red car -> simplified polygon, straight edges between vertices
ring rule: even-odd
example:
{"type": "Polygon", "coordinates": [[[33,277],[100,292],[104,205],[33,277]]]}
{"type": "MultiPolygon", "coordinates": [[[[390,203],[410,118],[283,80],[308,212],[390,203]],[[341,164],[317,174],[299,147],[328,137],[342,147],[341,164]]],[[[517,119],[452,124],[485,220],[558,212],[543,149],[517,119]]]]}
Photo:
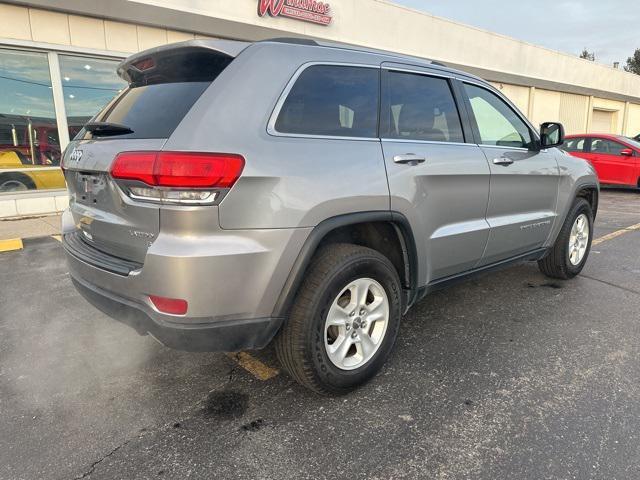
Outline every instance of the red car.
{"type": "Polygon", "coordinates": [[[602,184],[631,186],[640,189],[640,142],[619,135],[601,134],[583,134],[566,136],[564,144],[561,148],[570,154],[587,160],[593,165],[602,184]]]}

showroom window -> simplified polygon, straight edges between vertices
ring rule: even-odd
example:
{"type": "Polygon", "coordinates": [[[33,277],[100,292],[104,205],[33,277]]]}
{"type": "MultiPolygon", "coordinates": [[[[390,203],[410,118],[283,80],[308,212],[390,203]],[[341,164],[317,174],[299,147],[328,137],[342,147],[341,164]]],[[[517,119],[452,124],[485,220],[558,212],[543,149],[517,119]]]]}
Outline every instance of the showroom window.
{"type": "Polygon", "coordinates": [[[58,171],[50,175],[43,175],[40,167],[56,167],[60,161],[60,149],[48,58],[47,54],[0,49],[0,89],[3,93],[0,97],[0,192],[27,190],[47,185],[53,188],[64,188],[64,182],[58,171]]]}
{"type": "Polygon", "coordinates": [[[0,151],[0,195],[28,191],[65,188],[64,178],[60,169],[61,151],[66,145],[67,138],[72,138],[82,125],[123,89],[127,84],[116,75],[118,60],[87,57],[46,52],[0,48],[0,151]],[[68,126],[69,135],[63,130],[68,126]],[[64,135],[59,135],[60,127],[64,135]]]}
{"type": "Polygon", "coordinates": [[[65,55],[60,55],[59,59],[66,115],[70,138],[73,139],[83,126],[87,122],[128,85],[126,82],[116,75],[117,61],[65,55]]]}

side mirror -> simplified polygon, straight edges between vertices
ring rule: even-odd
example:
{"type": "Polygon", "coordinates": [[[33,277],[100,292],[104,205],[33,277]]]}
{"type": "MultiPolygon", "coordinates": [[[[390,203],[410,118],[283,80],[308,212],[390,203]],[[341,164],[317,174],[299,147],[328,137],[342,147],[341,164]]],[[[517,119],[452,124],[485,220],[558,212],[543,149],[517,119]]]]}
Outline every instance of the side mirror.
{"type": "Polygon", "coordinates": [[[632,157],[634,154],[632,149],[628,148],[620,151],[620,155],[628,157],[632,157]]]}
{"type": "Polygon", "coordinates": [[[564,142],[565,132],[563,125],[561,123],[553,122],[546,122],[541,125],[540,134],[541,132],[541,148],[549,148],[561,146],[564,142]]]}

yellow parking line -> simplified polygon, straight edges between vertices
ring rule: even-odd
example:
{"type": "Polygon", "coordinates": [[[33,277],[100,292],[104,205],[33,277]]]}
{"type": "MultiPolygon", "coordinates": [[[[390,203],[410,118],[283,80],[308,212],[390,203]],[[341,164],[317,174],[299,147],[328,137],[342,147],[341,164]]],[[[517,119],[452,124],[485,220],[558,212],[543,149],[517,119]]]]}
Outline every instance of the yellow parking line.
{"type": "Polygon", "coordinates": [[[62,239],[61,235],[52,235],[52,238],[60,242],[62,241],[62,239]]]}
{"type": "Polygon", "coordinates": [[[23,243],[21,239],[8,239],[6,240],[0,240],[0,252],[5,252],[10,251],[19,250],[23,248],[23,243]]]}
{"type": "Polygon", "coordinates": [[[632,231],[636,231],[640,230],[640,223],[630,226],[620,230],[616,231],[594,240],[591,245],[597,245],[604,242],[618,237],[624,234],[632,231]]]}
{"type": "Polygon", "coordinates": [[[266,381],[276,376],[280,373],[279,370],[272,368],[268,366],[256,358],[245,352],[241,352],[237,353],[228,353],[227,356],[238,363],[243,368],[253,375],[253,376],[262,381],[266,381]]]}

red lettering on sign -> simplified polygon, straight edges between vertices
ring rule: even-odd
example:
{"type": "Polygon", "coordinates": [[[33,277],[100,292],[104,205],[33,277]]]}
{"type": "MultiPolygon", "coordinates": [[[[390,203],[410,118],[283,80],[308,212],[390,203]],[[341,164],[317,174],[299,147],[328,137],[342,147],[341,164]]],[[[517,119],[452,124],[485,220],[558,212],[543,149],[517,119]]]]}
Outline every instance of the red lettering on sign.
{"type": "Polygon", "coordinates": [[[329,25],[333,17],[329,15],[330,5],[321,1],[313,0],[258,0],[258,15],[262,17],[269,13],[272,17],[282,16],[314,23],[322,25],[329,25]]]}
{"type": "Polygon", "coordinates": [[[259,0],[258,11],[259,16],[264,16],[268,12],[273,16],[278,16],[281,12],[285,2],[285,0],[259,0]]]}

